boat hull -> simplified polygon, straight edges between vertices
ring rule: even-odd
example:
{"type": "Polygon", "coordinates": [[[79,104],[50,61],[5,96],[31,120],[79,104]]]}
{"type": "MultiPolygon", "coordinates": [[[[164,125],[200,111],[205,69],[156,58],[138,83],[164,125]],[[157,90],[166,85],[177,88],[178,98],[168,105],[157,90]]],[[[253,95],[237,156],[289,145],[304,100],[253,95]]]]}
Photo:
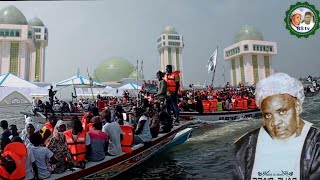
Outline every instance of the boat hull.
{"type": "Polygon", "coordinates": [[[244,119],[257,119],[262,118],[262,115],[260,110],[259,109],[255,109],[253,110],[233,111],[225,111],[209,113],[200,114],[198,113],[181,113],[180,117],[181,116],[184,119],[194,119],[208,121],[228,121],[244,119]]]}
{"type": "Polygon", "coordinates": [[[105,161],[92,166],[90,166],[85,169],[81,170],[71,173],[66,173],[59,175],[54,175],[49,179],[108,179],[113,178],[135,166],[143,162],[155,154],[172,147],[183,143],[188,140],[192,131],[192,128],[187,128],[189,123],[183,123],[185,124],[174,128],[172,131],[160,137],[153,141],[151,145],[145,145],[138,148],[134,150],[130,153],[123,154],[110,160],[105,161]]]}

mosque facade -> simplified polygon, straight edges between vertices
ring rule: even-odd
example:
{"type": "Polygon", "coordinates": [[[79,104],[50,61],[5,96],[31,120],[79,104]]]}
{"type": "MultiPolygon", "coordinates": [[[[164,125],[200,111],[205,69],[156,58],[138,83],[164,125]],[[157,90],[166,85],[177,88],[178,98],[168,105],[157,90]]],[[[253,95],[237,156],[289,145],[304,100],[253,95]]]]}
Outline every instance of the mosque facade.
{"type": "Polygon", "coordinates": [[[28,21],[20,10],[13,6],[9,6],[4,8],[0,12],[0,74],[4,74],[9,72],[16,76],[28,81],[39,82],[43,82],[45,79],[45,49],[48,44],[48,29],[40,19],[36,17],[33,18],[28,21]]]}
{"type": "Polygon", "coordinates": [[[230,62],[231,67],[230,70],[231,83],[234,87],[240,83],[248,85],[252,85],[267,77],[273,73],[272,62],[272,56],[277,54],[277,46],[276,42],[264,41],[261,33],[251,26],[246,25],[238,32],[235,38],[235,43],[228,47],[224,49],[224,59],[230,62]]]}
{"type": "Polygon", "coordinates": [[[173,71],[178,70],[180,70],[180,74],[181,82],[183,82],[183,76],[182,55],[182,51],[184,46],[183,37],[183,36],[178,34],[175,30],[175,28],[171,26],[166,26],[160,36],[157,39],[157,48],[159,52],[160,58],[160,70],[163,72],[167,71],[166,70],[166,65],[172,65],[173,67],[173,71]]]}

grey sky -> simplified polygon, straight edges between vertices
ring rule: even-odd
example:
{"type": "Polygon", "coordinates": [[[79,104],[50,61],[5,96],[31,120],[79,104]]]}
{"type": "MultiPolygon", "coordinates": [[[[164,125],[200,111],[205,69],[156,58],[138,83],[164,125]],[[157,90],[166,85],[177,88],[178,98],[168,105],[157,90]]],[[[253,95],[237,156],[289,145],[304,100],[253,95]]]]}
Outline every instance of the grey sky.
{"type": "MultiPolygon", "coordinates": [[[[134,64],[137,59],[144,59],[145,78],[151,78],[159,69],[159,56],[156,46],[156,40],[165,26],[170,25],[175,26],[177,33],[184,35],[185,47],[182,53],[184,71],[186,83],[202,83],[206,80],[210,83],[212,75],[207,73],[205,66],[209,57],[218,44],[219,54],[215,82],[219,84],[223,83],[222,70],[222,65],[225,65],[226,81],[230,79],[230,64],[223,59],[223,49],[233,43],[235,34],[239,31],[242,26],[247,24],[252,25],[262,32],[265,40],[278,42],[278,54],[273,59],[273,67],[278,71],[285,72],[297,77],[305,77],[309,75],[320,76],[320,60],[318,54],[320,50],[320,31],[307,39],[299,39],[289,34],[284,25],[284,16],[287,9],[297,1],[261,0],[257,1],[249,0],[202,0],[198,1],[184,0],[163,0],[159,1],[141,0],[119,0],[117,1],[67,1],[45,2],[1,2],[0,9],[13,4],[22,11],[28,20],[35,16],[43,20],[49,31],[49,42],[46,51],[46,72],[45,77],[47,82],[56,82],[76,74],[78,66],[85,76],[87,66],[93,75],[93,69],[105,59],[115,56],[122,57],[134,64]]],[[[320,9],[320,2],[315,0],[307,2],[315,5],[318,10],[320,9]]]]}

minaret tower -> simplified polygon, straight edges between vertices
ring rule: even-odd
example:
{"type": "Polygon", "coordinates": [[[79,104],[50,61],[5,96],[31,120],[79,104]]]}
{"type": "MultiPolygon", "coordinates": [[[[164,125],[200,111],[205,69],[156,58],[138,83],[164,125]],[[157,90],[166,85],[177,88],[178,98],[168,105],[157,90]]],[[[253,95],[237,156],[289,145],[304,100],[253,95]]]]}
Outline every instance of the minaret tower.
{"type": "Polygon", "coordinates": [[[235,38],[235,43],[228,47],[224,49],[224,59],[230,62],[231,67],[230,70],[231,83],[234,87],[240,83],[248,85],[256,84],[262,79],[267,77],[273,73],[272,64],[272,56],[277,54],[277,46],[276,42],[264,41],[261,33],[251,26],[246,25],[238,32],[235,38]]]}
{"type": "Polygon", "coordinates": [[[182,50],[184,46],[183,41],[183,36],[178,34],[172,26],[167,26],[158,38],[157,41],[157,46],[160,56],[160,70],[163,72],[167,71],[166,70],[166,65],[170,65],[169,64],[173,66],[173,71],[180,70],[181,85],[182,83],[183,85],[183,76],[182,55],[182,50]]]}

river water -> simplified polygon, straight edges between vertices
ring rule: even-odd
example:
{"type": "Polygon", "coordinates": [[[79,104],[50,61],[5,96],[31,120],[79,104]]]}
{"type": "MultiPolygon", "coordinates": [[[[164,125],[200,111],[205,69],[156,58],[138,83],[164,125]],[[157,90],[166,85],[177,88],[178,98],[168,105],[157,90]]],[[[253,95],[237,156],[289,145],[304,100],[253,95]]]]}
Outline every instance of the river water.
{"type": "MultiPolygon", "coordinates": [[[[252,119],[250,120],[243,120],[228,122],[229,121],[215,122],[205,122],[200,120],[196,120],[197,123],[191,137],[187,142],[183,144],[161,153],[155,156],[136,167],[133,168],[116,179],[132,180],[145,179],[218,179],[225,180],[232,179],[233,161],[233,142],[239,137],[245,133],[261,126],[264,120],[260,119],[252,119]]],[[[312,97],[306,97],[303,107],[302,118],[313,123],[316,127],[320,127],[320,95],[312,97]]],[[[23,121],[23,117],[19,112],[25,108],[9,107],[6,108],[0,108],[0,120],[4,119],[8,120],[9,124],[16,124],[21,130],[24,126],[23,121]]]]}

